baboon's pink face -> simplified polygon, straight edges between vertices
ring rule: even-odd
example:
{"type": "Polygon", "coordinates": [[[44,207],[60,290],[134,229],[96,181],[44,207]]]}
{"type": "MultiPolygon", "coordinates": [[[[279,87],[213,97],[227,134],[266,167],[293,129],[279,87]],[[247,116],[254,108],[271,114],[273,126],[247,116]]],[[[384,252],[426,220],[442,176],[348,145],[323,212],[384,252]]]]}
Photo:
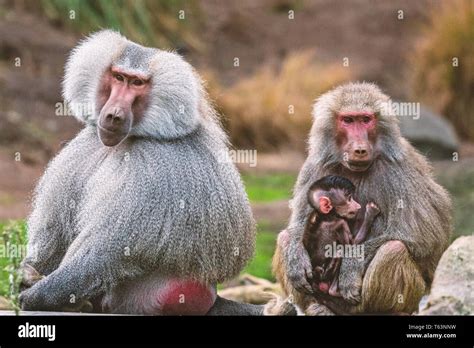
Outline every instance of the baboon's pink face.
{"type": "Polygon", "coordinates": [[[351,171],[360,172],[367,170],[374,160],[374,146],[376,138],[376,130],[377,120],[374,113],[353,111],[355,112],[341,112],[336,115],[336,140],[343,157],[342,164],[351,171]]]}
{"type": "Polygon", "coordinates": [[[114,146],[118,144],[128,136],[133,125],[139,122],[144,115],[148,103],[150,88],[150,81],[146,77],[134,74],[112,67],[103,76],[100,83],[100,87],[98,92],[97,107],[99,114],[97,125],[99,138],[105,146],[114,146]]]}
{"type": "Polygon", "coordinates": [[[344,202],[344,203],[339,205],[335,205],[336,213],[343,218],[352,219],[356,216],[361,207],[360,204],[351,197],[344,202]]]}

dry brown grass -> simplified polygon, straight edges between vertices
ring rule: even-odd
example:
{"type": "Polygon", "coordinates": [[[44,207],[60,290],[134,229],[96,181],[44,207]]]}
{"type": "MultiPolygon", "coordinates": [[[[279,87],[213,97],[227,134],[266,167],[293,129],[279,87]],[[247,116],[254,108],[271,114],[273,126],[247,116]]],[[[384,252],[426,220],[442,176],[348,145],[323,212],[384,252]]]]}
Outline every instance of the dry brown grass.
{"type": "Polygon", "coordinates": [[[414,68],[414,79],[413,83],[415,94],[428,104],[433,106],[451,120],[459,134],[466,139],[474,140],[474,6],[472,0],[445,1],[440,8],[436,8],[431,15],[432,19],[429,27],[425,29],[425,34],[412,60],[414,68]],[[458,58],[458,67],[453,66],[453,58],[458,58]]]}
{"type": "Polygon", "coordinates": [[[285,148],[304,149],[307,135],[311,125],[311,108],[314,100],[317,96],[338,84],[349,80],[349,71],[341,65],[324,65],[316,63],[312,52],[300,52],[289,56],[278,70],[268,67],[263,67],[252,76],[241,80],[229,88],[222,87],[210,76],[209,88],[211,96],[216,103],[219,110],[224,116],[224,123],[230,135],[233,145],[239,148],[254,148],[265,151],[285,148]]]}

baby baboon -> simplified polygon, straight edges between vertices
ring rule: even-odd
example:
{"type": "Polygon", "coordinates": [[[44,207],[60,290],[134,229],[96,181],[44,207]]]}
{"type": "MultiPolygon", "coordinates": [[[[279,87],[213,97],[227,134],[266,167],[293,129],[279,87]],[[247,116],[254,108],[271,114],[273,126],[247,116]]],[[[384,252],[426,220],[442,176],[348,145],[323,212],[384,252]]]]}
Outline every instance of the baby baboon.
{"type": "Polygon", "coordinates": [[[344,177],[329,175],[318,180],[311,185],[308,194],[308,202],[314,209],[308,220],[303,241],[305,247],[308,252],[313,269],[312,285],[315,290],[335,296],[339,296],[338,285],[339,269],[343,255],[339,255],[338,247],[342,247],[360,243],[364,241],[368,233],[374,219],[379,212],[377,206],[371,202],[367,204],[363,221],[357,233],[354,237],[348,223],[355,218],[361,207],[359,203],[353,199],[355,188],[352,182],[344,177]]]}

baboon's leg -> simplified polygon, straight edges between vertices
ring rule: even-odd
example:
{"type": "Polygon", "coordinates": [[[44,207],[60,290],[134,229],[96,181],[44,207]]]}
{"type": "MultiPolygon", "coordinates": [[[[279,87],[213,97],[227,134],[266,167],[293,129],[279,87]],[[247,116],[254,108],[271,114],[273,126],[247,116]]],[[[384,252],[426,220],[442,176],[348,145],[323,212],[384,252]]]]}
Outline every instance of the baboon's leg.
{"type": "Polygon", "coordinates": [[[370,263],[364,276],[361,294],[363,299],[359,308],[361,312],[370,313],[393,313],[402,312],[411,313],[417,309],[419,301],[424,294],[426,289],[426,285],[417,266],[411,257],[405,245],[400,241],[389,241],[381,246],[377,251],[376,255],[370,263]]]}

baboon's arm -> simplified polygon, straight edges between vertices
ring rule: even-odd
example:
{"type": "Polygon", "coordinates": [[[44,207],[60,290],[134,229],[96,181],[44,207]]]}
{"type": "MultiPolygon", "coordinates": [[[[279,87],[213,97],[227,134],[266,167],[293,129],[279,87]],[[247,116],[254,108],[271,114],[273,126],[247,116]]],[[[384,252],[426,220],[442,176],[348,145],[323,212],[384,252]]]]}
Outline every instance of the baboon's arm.
{"type": "Polygon", "coordinates": [[[129,279],[143,274],[143,270],[138,267],[135,262],[126,262],[124,258],[118,253],[111,253],[105,246],[104,241],[97,241],[99,242],[90,248],[78,249],[76,253],[62,262],[59,268],[30,288],[22,292],[20,296],[20,302],[23,310],[59,310],[64,307],[72,305],[84,299],[92,298],[102,293],[112,286],[125,279],[129,279]]]}
{"type": "Polygon", "coordinates": [[[364,258],[361,260],[357,258],[343,258],[340,270],[339,279],[339,287],[341,295],[352,304],[357,304],[360,300],[360,294],[363,276],[368,265],[375,255],[379,247],[389,241],[395,239],[392,237],[383,235],[369,240],[364,243],[364,258]]]}
{"type": "Polygon", "coordinates": [[[33,210],[27,222],[28,228],[28,243],[27,254],[22,264],[30,265],[42,275],[46,275],[54,271],[59,265],[76,233],[75,224],[75,215],[78,209],[80,198],[78,188],[84,184],[84,177],[88,168],[83,163],[92,157],[97,145],[96,137],[91,129],[86,128],[60,152],[48,166],[35,191],[33,202],[33,210]]]}

